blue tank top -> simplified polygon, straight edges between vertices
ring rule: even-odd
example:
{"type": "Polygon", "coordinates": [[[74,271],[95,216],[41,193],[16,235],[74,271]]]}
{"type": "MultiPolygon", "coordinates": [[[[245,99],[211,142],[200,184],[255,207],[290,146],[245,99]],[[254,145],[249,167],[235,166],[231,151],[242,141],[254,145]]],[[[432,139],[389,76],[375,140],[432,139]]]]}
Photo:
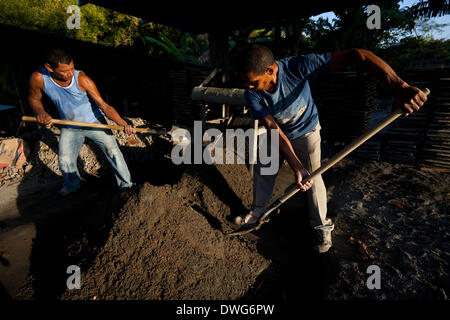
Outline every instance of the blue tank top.
{"type": "Polygon", "coordinates": [[[75,70],[70,84],[66,87],[58,85],[52,78],[48,70],[44,66],[41,70],[44,81],[44,92],[53,102],[56,106],[59,112],[61,119],[65,120],[86,122],[90,123],[99,122],[104,118],[104,113],[95,102],[91,102],[86,92],[81,91],[78,84],[78,80],[79,70],[75,70]]]}

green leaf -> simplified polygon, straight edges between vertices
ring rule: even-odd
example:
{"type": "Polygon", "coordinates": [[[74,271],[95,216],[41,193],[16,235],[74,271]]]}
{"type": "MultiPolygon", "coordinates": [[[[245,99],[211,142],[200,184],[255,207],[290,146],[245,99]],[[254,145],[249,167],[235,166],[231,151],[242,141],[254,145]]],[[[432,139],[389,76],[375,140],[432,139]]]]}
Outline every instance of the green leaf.
{"type": "Polygon", "coordinates": [[[160,34],[160,37],[163,42],[170,48],[171,48],[171,51],[176,52],[180,51],[178,49],[173,42],[166,37],[164,35],[160,34]]]}
{"type": "Polygon", "coordinates": [[[162,42],[152,37],[144,36],[143,38],[151,43],[157,44],[158,45],[164,48],[168,54],[173,55],[177,55],[178,53],[178,49],[174,48],[176,49],[174,51],[173,47],[169,46],[162,42]]]}

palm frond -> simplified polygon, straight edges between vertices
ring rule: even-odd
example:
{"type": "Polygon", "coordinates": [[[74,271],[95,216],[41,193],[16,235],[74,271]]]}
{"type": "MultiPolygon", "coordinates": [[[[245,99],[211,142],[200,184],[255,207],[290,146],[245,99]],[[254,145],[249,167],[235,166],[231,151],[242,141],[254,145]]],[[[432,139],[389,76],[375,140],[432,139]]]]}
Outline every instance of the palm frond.
{"type": "Polygon", "coordinates": [[[428,18],[446,15],[450,13],[450,0],[431,0],[425,1],[421,0],[420,2],[410,7],[409,10],[415,18],[428,18]]]}

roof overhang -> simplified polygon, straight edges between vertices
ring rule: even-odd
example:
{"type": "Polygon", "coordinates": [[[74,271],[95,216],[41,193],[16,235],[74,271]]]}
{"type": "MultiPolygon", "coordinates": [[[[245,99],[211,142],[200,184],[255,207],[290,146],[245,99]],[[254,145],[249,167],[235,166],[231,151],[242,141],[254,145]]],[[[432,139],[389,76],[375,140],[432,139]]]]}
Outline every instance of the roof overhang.
{"type": "Polygon", "coordinates": [[[362,7],[374,2],[367,0],[315,1],[291,1],[284,3],[274,3],[270,6],[260,3],[237,1],[186,2],[178,3],[157,4],[153,2],[133,0],[79,0],[80,5],[90,3],[116,11],[138,17],[144,20],[173,27],[189,33],[205,33],[227,31],[239,28],[272,26],[279,23],[287,23],[337,9],[362,7]]]}

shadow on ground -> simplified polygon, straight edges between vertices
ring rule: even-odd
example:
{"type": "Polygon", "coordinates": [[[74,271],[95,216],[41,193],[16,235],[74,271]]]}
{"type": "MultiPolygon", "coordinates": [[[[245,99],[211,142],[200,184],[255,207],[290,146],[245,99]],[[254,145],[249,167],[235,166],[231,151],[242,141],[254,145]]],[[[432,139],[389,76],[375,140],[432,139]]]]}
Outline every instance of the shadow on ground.
{"type": "MultiPolygon", "coordinates": [[[[60,184],[52,188],[46,187],[44,182],[42,189],[32,194],[25,192],[25,181],[19,187],[19,195],[17,199],[17,207],[21,216],[11,221],[2,222],[2,229],[12,228],[23,223],[34,223],[36,232],[31,251],[29,276],[27,282],[32,285],[25,285],[18,294],[19,298],[38,300],[58,299],[67,288],[66,281],[70,275],[65,272],[70,265],[78,265],[82,272],[91,266],[108,237],[110,229],[113,224],[114,215],[120,210],[133,190],[122,192],[118,190],[112,170],[108,167],[102,179],[80,172],[82,179],[82,187],[76,192],[65,197],[59,196],[57,192],[61,186],[62,179],[47,168],[36,163],[31,171],[27,173],[23,181],[30,177],[37,175],[43,176],[45,180],[60,180],[60,184]]],[[[178,182],[185,170],[184,166],[176,166],[160,152],[159,148],[168,142],[164,139],[142,150],[143,153],[150,152],[155,155],[152,160],[140,165],[128,164],[133,179],[138,185],[148,181],[154,185],[173,184],[178,182]]],[[[122,150],[125,155],[128,147],[123,147],[122,150]]],[[[40,159],[35,154],[33,159],[40,159]]]]}
{"type": "Polygon", "coordinates": [[[335,279],[336,273],[333,269],[336,265],[330,253],[320,254],[313,251],[312,234],[307,213],[307,200],[304,194],[298,193],[281,207],[280,213],[273,215],[270,221],[253,234],[258,237],[258,252],[272,261],[271,266],[260,275],[253,286],[242,299],[273,299],[293,303],[298,299],[311,300],[326,299],[328,284],[335,279]]]}

